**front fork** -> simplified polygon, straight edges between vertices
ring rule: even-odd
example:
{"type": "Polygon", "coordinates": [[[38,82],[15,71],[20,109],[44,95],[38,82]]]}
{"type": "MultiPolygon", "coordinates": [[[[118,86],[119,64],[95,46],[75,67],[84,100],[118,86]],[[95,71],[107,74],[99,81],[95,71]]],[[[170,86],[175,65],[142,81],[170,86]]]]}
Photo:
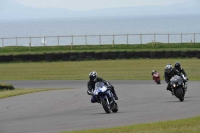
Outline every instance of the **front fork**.
{"type": "Polygon", "coordinates": [[[101,97],[96,97],[98,96],[94,97],[97,99],[98,103],[102,104],[101,103],[101,99],[106,99],[107,104],[110,105],[110,103],[107,96],[101,97]]]}
{"type": "Polygon", "coordinates": [[[183,85],[186,92],[187,91],[187,87],[188,83],[187,85],[188,78],[187,80],[183,74],[184,83],[183,81],[183,85]]]}
{"type": "Polygon", "coordinates": [[[188,86],[187,82],[184,82],[184,88],[186,92],[187,90],[187,84],[188,86]]]}

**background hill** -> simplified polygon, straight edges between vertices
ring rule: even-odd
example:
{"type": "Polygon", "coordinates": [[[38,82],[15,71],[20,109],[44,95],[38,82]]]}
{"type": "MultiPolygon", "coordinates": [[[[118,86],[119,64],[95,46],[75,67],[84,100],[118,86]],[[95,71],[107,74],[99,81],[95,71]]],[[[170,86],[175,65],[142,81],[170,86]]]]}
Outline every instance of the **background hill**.
{"type": "Polygon", "coordinates": [[[0,0],[0,20],[21,19],[35,19],[56,18],[69,18],[90,17],[96,17],[127,16],[138,16],[159,15],[193,15],[200,14],[200,1],[198,0],[192,0],[185,2],[180,3],[166,6],[140,6],[132,7],[114,8],[110,8],[94,10],[82,11],[71,11],[67,9],[63,8],[38,8],[28,7],[20,4],[12,0],[0,0]]]}

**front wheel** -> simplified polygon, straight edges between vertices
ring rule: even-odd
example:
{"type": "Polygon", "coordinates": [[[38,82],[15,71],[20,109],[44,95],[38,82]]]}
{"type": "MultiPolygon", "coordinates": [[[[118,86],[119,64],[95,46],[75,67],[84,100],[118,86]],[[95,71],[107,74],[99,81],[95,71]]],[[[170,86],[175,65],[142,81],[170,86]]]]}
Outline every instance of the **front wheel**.
{"type": "Polygon", "coordinates": [[[102,98],[101,101],[103,107],[106,113],[110,113],[111,112],[110,105],[108,103],[106,98],[102,98]]]}
{"type": "Polygon", "coordinates": [[[184,101],[184,94],[181,88],[177,88],[179,89],[176,89],[176,96],[180,101],[184,101]]]}
{"type": "Polygon", "coordinates": [[[161,84],[160,79],[159,81],[158,79],[157,84],[161,84]]]}

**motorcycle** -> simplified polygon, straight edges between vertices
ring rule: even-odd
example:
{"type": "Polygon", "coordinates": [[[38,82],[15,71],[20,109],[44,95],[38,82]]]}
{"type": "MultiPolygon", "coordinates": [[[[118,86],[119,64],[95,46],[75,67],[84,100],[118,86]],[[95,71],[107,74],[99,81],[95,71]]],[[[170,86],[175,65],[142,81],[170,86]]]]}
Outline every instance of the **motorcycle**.
{"type": "Polygon", "coordinates": [[[158,84],[161,84],[160,74],[156,71],[157,72],[154,72],[152,76],[153,76],[153,80],[158,84]]]}
{"type": "Polygon", "coordinates": [[[95,85],[95,90],[94,88],[93,94],[99,103],[102,104],[103,107],[106,113],[109,113],[114,112],[114,113],[118,111],[118,106],[117,102],[114,97],[113,94],[107,86],[105,86],[103,82],[97,82],[95,85]]]}
{"type": "Polygon", "coordinates": [[[170,83],[172,91],[172,92],[180,101],[184,101],[185,91],[185,86],[183,80],[180,76],[176,75],[170,79],[170,83]]]}

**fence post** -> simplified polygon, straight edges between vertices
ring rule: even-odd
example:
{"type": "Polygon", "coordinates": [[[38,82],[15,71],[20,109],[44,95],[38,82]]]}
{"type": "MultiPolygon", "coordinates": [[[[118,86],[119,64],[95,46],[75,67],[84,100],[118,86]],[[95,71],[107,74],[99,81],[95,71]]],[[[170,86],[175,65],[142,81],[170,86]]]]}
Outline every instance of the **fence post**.
{"type": "Polygon", "coordinates": [[[71,43],[71,50],[73,46],[73,43],[71,43]]]}
{"type": "Polygon", "coordinates": [[[194,34],[194,44],[195,42],[195,32],[194,34]]]}
{"type": "Polygon", "coordinates": [[[154,43],[156,41],[155,36],[156,36],[154,32],[154,43]]]}
{"type": "Polygon", "coordinates": [[[112,45],[114,48],[114,33],[113,36],[113,45],[112,45]]]}
{"type": "Polygon", "coordinates": [[[2,50],[4,47],[4,39],[2,37],[2,50]]]}
{"type": "Polygon", "coordinates": [[[182,32],[181,34],[181,45],[182,43],[182,32]]]}
{"type": "Polygon", "coordinates": [[[85,35],[85,41],[87,47],[87,35],[85,35]]]}
{"type": "Polygon", "coordinates": [[[18,44],[17,39],[18,39],[16,36],[16,47],[18,44]]]}
{"type": "Polygon", "coordinates": [[[30,36],[29,48],[30,51],[31,48],[31,38],[30,36]]]}
{"type": "Polygon", "coordinates": [[[140,41],[142,45],[142,34],[140,34],[140,41]]]}
{"type": "Polygon", "coordinates": [[[72,40],[71,44],[73,45],[73,34],[72,36],[72,40]]]}
{"type": "Polygon", "coordinates": [[[128,34],[127,35],[127,46],[129,42],[128,34]]]}
{"type": "Polygon", "coordinates": [[[44,45],[45,47],[46,40],[45,35],[44,38],[44,45]]]}
{"type": "Polygon", "coordinates": [[[170,34],[168,32],[168,45],[169,43],[169,38],[170,34]]]}
{"type": "Polygon", "coordinates": [[[99,43],[101,46],[101,35],[99,35],[99,43]]]}
{"type": "Polygon", "coordinates": [[[59,35],[58,37],[58,47],[59,45],[59,35]]]}

